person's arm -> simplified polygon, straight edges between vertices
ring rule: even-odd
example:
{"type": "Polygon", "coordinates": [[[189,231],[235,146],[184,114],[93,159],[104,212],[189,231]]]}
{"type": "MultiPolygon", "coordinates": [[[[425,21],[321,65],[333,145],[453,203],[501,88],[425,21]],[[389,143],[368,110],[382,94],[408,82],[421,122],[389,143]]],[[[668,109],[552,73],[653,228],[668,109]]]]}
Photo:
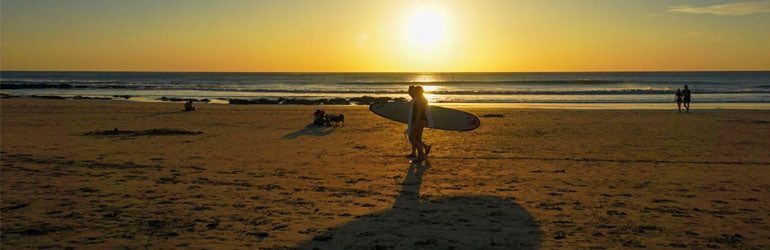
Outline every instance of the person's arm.
{"type": "Polygon", "coordinates": [[[420,113],[420,102],[417,100],[413,100],[411,107],[411,111],[410,113],[411,115],[409,124],[411,125],[415,123],[418,119],[419,121],[420,113]]]}
{"type": "Polygon", "coordinates": [[[421,100],[417,102],[417,114],[415,117],[415,119],[420,120],[423,116],[427,107],[427,100],[421,100]]]}

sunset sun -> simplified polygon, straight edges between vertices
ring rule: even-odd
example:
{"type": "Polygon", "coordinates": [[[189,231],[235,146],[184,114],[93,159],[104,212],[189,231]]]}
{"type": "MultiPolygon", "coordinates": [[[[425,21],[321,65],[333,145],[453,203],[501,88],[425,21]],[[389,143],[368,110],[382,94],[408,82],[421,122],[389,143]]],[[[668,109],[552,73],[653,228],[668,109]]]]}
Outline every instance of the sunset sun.
{"type": "Polygon", "coordinates": [[[441,13],[431,10],[422,10],[413,14],[409,20],[407,30],[409,39],[414,45],[422,47],[436,45],[444,40],[446,26],[444,18],[441,13]]]}

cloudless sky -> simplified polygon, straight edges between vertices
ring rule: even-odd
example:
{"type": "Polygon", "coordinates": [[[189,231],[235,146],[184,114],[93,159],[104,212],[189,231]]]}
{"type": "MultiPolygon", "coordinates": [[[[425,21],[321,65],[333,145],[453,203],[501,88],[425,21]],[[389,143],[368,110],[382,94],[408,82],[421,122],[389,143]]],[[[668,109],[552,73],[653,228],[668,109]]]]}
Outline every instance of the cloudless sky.
{"type": "MultiPolygon", "coordinates": [[[[582,0],[578,1],[526,0],[514,1],[342,1],[326,0],[232,1],[162,0],[152,1],[0,0],[0,70],[178,71],[292,71],[296,72],[463,71],[626,71],[735,70],[770,70],[770,14],[760,8],[750,14],[692,13],[671,11],[676,7],[704,7],[749,1],[582,0]],[[427,12],[439,15],[442,32],[431,41],[419,44],[410,30],[417,15],[427,12]]],[[[755,3],[761,7],[767,0],[755,3]]]]}

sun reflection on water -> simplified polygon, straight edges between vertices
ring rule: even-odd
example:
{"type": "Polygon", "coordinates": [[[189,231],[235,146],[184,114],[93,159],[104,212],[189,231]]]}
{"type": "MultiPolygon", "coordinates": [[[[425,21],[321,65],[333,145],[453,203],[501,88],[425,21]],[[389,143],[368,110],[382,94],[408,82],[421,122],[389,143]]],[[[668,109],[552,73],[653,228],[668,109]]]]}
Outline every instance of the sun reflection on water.
{"type": "Polygon", "coordinates": [[[441,86],[433,85],[419,85],[422,83],[436,83],[442,81],[438,76],[429,74],[423,74],[421,75],[417,75],[411,78],[411,83],[418,85],[423,87],[424,93],[425,98],[430,102],[434,102],[439,99],[439,95],[431,93],[438,90],[442,88],[441,86]]]}
{"type": "Polygon", "coordinates": [[[427,74],[425,75],[418,75],[413,77],[412,82],[417,83],[430,83],[438,81],[438,79],[436,76],[432,75],[427,75],[427,74]]]}
{"type": "Polygon", "coordinates": [[[437,95],[433,94],[424,94],[425,98],[429,101],[427,102],[434,102],[438,97],[437,95]]]}

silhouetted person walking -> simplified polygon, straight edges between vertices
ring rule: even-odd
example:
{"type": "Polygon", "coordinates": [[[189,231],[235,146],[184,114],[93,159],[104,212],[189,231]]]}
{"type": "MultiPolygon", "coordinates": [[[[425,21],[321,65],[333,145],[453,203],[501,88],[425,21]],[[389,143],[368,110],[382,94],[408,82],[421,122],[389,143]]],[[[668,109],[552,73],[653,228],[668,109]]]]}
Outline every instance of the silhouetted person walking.
{"type": "Polygon", "coordinates": [[[691,93],[687,85],[684,85],[684,89],[682,92],[684,105],[686,109],[686,112],[689,112],[690,106],[691,97],[691,93]]]}
{"type": "Polygon", "coordinates": [[[680,89],[677,89],[677,92],[675,94],[675,100],[677,104],[678,108],[678,112],[681,113],[681,107],[683,99],[683,95],[680,89]]]}

